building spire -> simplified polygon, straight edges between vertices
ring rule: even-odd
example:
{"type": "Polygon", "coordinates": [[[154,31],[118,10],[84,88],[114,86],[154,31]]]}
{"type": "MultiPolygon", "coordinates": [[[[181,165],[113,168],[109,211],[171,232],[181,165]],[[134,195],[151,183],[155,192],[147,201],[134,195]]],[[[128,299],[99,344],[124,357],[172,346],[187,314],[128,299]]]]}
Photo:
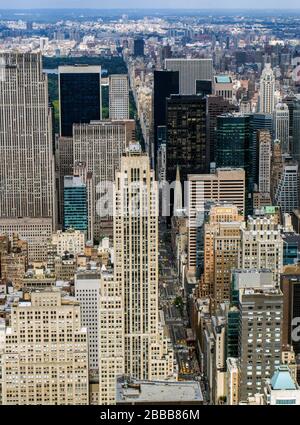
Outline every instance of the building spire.
{"type": "Polygon", "coordinates": [[[176,174],[176,178],[174,192],[174,216],[179,216],[182,209],[182,188],[180,178],[180,172],[179,165],[177,165],[176,174]]]}

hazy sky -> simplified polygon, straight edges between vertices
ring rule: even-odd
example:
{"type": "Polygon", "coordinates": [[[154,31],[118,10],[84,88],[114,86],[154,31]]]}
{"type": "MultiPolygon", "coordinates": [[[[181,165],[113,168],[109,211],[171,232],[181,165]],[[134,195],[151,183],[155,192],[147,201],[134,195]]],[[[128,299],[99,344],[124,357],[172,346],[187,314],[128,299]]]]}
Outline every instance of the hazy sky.
{"type": "Polygon", "coordinates": [[[95,8],[99,9],[104,8],[195,8],[199,9],[204,8],[224,8],[235,8],[239,9],[246,8],[270,8],[268,9],[279,8],[285,9],[292,8],[300,8],[299,0],[250,0],[246,1],[236,0],[0,0],[0,8],[6,9],[13,8],[66,8],[70,7],[75,8],[95,8]]]}

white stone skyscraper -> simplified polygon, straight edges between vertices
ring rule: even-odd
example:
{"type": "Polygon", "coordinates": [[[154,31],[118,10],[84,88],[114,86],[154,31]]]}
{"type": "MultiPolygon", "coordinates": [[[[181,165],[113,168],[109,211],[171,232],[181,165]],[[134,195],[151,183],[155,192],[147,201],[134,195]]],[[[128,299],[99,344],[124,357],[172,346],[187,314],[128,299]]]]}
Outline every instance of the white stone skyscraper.
{"type": "Polygon", "coordinates": [[[114,75],[110,75],[109,80],[109,116],[111,120],[129,120],[129,84],[128,75],[116,74],[114,75]]]}
{"type": "Polygon", "coordinates": [[[87,329],[81,326],[80,304],[74,298],[62,295],[61,291],[55,288],[42,291],[36,291],[27,294],[25,300],[17,300],[12,304],[10,324],[3,329],[0,338],[3,347],[2,362],[2,401],[4,405],[85,405],[89,404],[88,359],[88,352],[87,329]]]}
{"type": "Polygon", "coordinates": [[[54,163],[52,131],[52,115],[49,106],[47,77],[42,70],[42,54],[16,53],[0,53],[1,72],[0,85],[0,179],[1,183],[0,200],[0,217],[52,217],[54,226],[56,222],[54,163]]]}
{"type": "Polygon", "coordinates": [[[273,112],[273,127],[274,139],[280,140],[283,153],[289,153],[290,150],[289,145],[289,121],[290,121],[288,105],[284,103],[278,103],[275,108],[273,112]]]}
{"type": "Polygon", "coordinates": [[[259,112],[264,113],[272,114],[274,109],[274,105],[275,99],[274,101],[275,87],[275,77],[270,63],[266,63],[265,68],[263,69],[260,81],[260,95],[259,112]]]}
{"type": "Polygon", "coordinates": [[[158,311],[158,189],[155,183],[154,171],[150,169],[149,157],[137,152],[126,155],[122,158],[120,171],[116,175],[116,183],[114,201],[114,219],[115,285],[120,287],[123,301],[124,317],[124,361],[125,374],[138,379],[163,379],[174,378],[173,353],[169,339],[165,337],[159,322],[158,311]]]}
{"type": "Polygon", "coordinates": [[[277,222],[275,216],[256,218],[249,216],[246,227],[241,229],[241,248],[239,252],[239,268],[244,269],[255,269],[259,270],[266,269],[270,269],[273,273],[274,282],[280,283],[280,273],[282,273],[283,263],[283,240],[281,234],[281,227],[277,222]]]}

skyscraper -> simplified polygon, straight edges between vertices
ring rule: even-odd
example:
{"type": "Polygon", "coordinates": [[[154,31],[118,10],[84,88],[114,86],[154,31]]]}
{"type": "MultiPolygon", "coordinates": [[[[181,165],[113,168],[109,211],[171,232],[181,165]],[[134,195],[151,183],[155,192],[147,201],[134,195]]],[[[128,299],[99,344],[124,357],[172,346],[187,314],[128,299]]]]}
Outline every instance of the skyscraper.
{"type": "Polygon", "coordinates": [[[299,167],[298,163],[288,156],[284,156],[283,159],[282,169],[279,178],[275,187],[274,200],[276,204],[280,207],[282,213],[291,213],[299,207],[299,183],[300,179],[299,174],[299,167]]]}
{"type": "Polygon", "coordinates": [[[300,165],[300,100],[298,99],[295,103],[294,109],[293,112],[293,125],[292,129],[291,148],[291,154],[295,160],[297,160],[300,165]]]}
{"type": "Polygon", "coordinates": [[[268,194],[270,198],[271,188],[271,163],[272,141],[270,132],[266,130],[259,130],[258,133],[259,157],[259,181],[258,188],[260,193],[268,194]]]}
{"type": "Polygon", "coordinates": [[[116,175],[116,188],[114,200],[114,223],[115,285],[121,288],[123,303],[125,346],[124,350],[125,360],[125,374],[138,379],[166,379],[173,376],[173,352],[159,325],[158,310],[158,191],[156,186],[154,173],[150,168],[149,157],[138,153],[122,157],[120,170],[116,175]]]}
{"type": "Polygon", "coordinates": [[[273,272],[273,279],[279,286],[280,280],[280,273],[282,272],[283,264],[283,240],[281,234],[281,228],[277,221],[276,216],[258,218],[248,217],[247,226],[241,230],[241,248],[239,254],[239,268],[244,269],[254,269],[258,270],[269,269],[273,272]]]}
{"type": "Polygon", "coordinates": [[[282,338],[281,329],[283,314],[283,297],[282,292],[278,289],[265,287],[255,288],[243,288],[239,290],[239,309],[240,313],[239,330],[239,360],[240,372],[239,395],[240,400],[245,401],[250,397],[258,393],[261,393],[265,380],[272,377],[275,369],[280,365],[281,361],[282,338]]]}
{"type": "Polygon", "coordinates": [[[55,226],[56,224],[55,182],[54,173],[54,160],[52,140],[52,120],[48,97],[48,83],[46,75],[42,71],[42,59],[41,54],[0,53],[0,59],[4,64],[4,78],[0,78],[0,154],[1,158],[0,169],[1,192],[0,197],[0,217],[51,217],[55,226]]]}
{"type": "Polygon", "coordinates": [[[60,137],[72,137],[73,133],[73,124],[88,123],[93,120],[100,120],[102,116],[101,78],[101,66],[92,66],[77,65],[73,66],[59,66],[59,92],[60,114],[60,137]]]}
{"type": "Polygon", "coordinates": [[[196,95],[196,80],[207,80],[212,81],[213,75],[213,63],[211,58],[199,59],[189,59],[181,58],[179,59],[171,58],[165,60],[165,69],[171,71],[179,71],[179,95],[196,95]]]}
{"type": "Polygon", "coordinates": [[[200,294],[203,296],[209,296],[219,303],[230,299],[231,275],[231,270],[238,266],[238,256],[240,248],[241,230],[243,226],[243,216],[240,215],[237,207],[229,204],[218,204],[211,207],[209,215],[208,221],[204,226],[204,273],[200,280],[200,294]]]}
{"type": "Polygon", "coordinates": [[[64,176],[64,230],[71,228],[85,232],[87,235],[88,225],[88,220],[87,197],[87,189],[86,185],[79,176],[64,176]]]}
{"type": "Polygon", "coordinates": [[[280,286],[283,293],[283,311],[282,334],[282,341],[283,345],[292,345],[294,349],[296,355],[300,355],[300,342],[298,338],[294,338],[292,334],[293,331],[299,335],[297,329],[299,325],[300,309],[300,269],[299,265],[286,266],[281,277],[281,281],[280,286]]]}
{"type": "Polygon", "coordinates": [[[134,57],[142,57],[144,56],[144,52],[145,42],[143,38],[137,38],[135,39],[134,40],[133,53],[134,57]]]}
{"type": "Polygon", "coordinates": [[[125,74],[121,74],[119,75],[115,74],[109,76],[109,118],[112,120],[129,120],[129,85],[128,76],[125,74]]]}
{"type": "Polygon", "coordinates": [[[154,71],[153,92],[153,136],[154,142],[153,151],[151,154],[153,163],[156,164],[157,162],[157,152],[159,148],[159,137],[158,132],[161,127],[166,125],[166,99],[170,97],[173,94],[179,94],[179,75],[178,71],[154,71]]]}
{"type": "Polygon", "coordinates": [[[87,171],[93,173],[94,191],[94,208],[93,212],[94,220],[94,236],[99,237],[107,232],[111,235],[112,231],[112,216],[111,193],[107,192],[110,184],[112,188],[115,177],[115,171],[119,168],[122,154],[125,152],[127,142],[126,121],[122,122],[114,121],[101,121],[88,124],[80,124],[74,125],[73,147],[74,149],[74,161],[85,162],[87,171]]]}
{"type": "Polygon", "coordinates": [[[195,272],[197,266],[197,237],[198,227],[204,225],[204,217],[205,201],[225,202],[231,204],[237,207],[240,214],[244,216],[245,210],[245,171],[242,169],[234,169],[227,168],[223,169],[217,169],[215,173],[188,175],[188,214],[189,218],[188,237],[188,267],[191,272],[195,272]]]}
{"type": "Polygon", "coordinates": [[[272,114],[274,109],[275,103],[274,105],[275,100],[274,96],[275,92],[275,77],[270,63],[266,63],[265,68],[263,69],[260,81],[260,91],[259,108],[259,112],[265,113],[272,114]]]}
{"type": "Polygon", "coordinates": [[[99,319],[100,297],[100,282],[101,276],[99,271],[95,270],[79,270],[75,276],[75,297],[80,303],[82,326],[86,327],[88,332],[89,358],[89,372],[90,376],[98,376],[99,362],[99,319]]]}
{"type": "Polygon", "coordinates": [[[187,181],[188,174],[209,172],[209,148],[206,138],[206,100],[198,96],[190,96],[172,95],[167,100],[167,115],[166,119],[167,123],[167,150],[166,154],[167,160],[167,182],[175,182],[177,166],[180,167],[181,182],[187,181]]]}
{"type": "Polygon", "coordinates": [[[280,103],[276,105],[276,106],[273,112],[273,132],[274,138],[280,140],[283,153],[290,153],[289,138],[289,111],[288,106],[284,103],[280,103]]]}
{"type": "Polygon", "coordinates": [[[251,121],[249,116],[238,114],[225,114],[217,117],[217,141],[215,155],[216,153],[216,167],[220,168],[229,167],[236,167],[245,169],[246,181],[246,214],[250,213],[252,208],[251,196],[253,189],[253,172],[251,164],[251,156],[253,141],[251,131],[251,121]]]}
{"type": "Polygon", "coordinates": [[[87,405],[89,401],[88,372],[88,353],[87,330],[81,326],[80,306],[78,302],[64,297],[59,290],[31,292],[29,300],[16,302],[12,307],[11,324],[5,329],[5,333],[0,339],[4,338],[4,352],[2,356],[2,388],[3,404],[8,405],[87,405]]]}
{"type": "Polygon", "coordinates": [[[99,388],[98,401],[99,405],[116,404],[117,378],[125,373],[124,362],[124,310],[123,306],[124,300],[122,296],[123,286],[115,283],[114,274],[109,272],[101,272],[99,300],[100,304],[98,313],[99,317],[99,388]]]}
{"type": "Polygon", "coordinates": [[[207,142],[209,146],[210,152],[210,162],[215,162],[216,135],[217,125],[217,117],[220,115],[236,111],[236,107],[220,96],[211,95],[207,96],[206,105],[207,127],[207,142]]]}

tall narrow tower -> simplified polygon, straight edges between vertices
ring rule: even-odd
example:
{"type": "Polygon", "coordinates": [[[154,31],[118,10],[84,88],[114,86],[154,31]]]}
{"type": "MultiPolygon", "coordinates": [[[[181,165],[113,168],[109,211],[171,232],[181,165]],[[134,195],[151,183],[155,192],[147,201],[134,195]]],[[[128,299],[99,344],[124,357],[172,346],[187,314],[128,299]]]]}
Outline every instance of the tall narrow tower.
{"type": "Polygon", "coordinates": [[[114,201],[114,240],[115,262],[115,284],[121,288],[124,310],[125,374],[138,379],[166,379],[173,376],[173,353],[168,340],[164,336],[158,320],[158,191],[155,182],[154,171],[150,169],[149,157],[136,151],[130,153],[122,158],[120,170],[116,175],[116,183],[114,201]]]}
{"type": "Polygon", "coordinates": [[[2,68],[0,83],[0,180],[1,184],[0,197],[0,217],[52,217],[54,225],[56,221],[55,202],[54,159],[52,137],[52,119],[48,101],[48,84],[46,75],[42,71],[42,58],[41,54],[0,53],[0,61],[2,68]]]}
{"type": "Polygon", "coordinates": [[[275,82],[275,77],[270,63],[267,63],[262,73],[260,83],[260,105],[259,112],[265,113],[272,114],[274,109],[274,104],[275,82]]]}
{"type": "Polygon", "coordinates": [[[111,75],[109,78],[109,115],[110,119],[115,120],[124,120],[122,119],[129,120],[129,86],[128,75],[111,75]]]}
{"type": "Polygon", "coordinates": [[[273,126],[274,138],[280,140],[282,148],[282,153],[289,153],[290,149],[289,144],[289,121],[290,119],[288,106],[284,103],[278,103],[275,108],[273,112],[273,126]]]}

